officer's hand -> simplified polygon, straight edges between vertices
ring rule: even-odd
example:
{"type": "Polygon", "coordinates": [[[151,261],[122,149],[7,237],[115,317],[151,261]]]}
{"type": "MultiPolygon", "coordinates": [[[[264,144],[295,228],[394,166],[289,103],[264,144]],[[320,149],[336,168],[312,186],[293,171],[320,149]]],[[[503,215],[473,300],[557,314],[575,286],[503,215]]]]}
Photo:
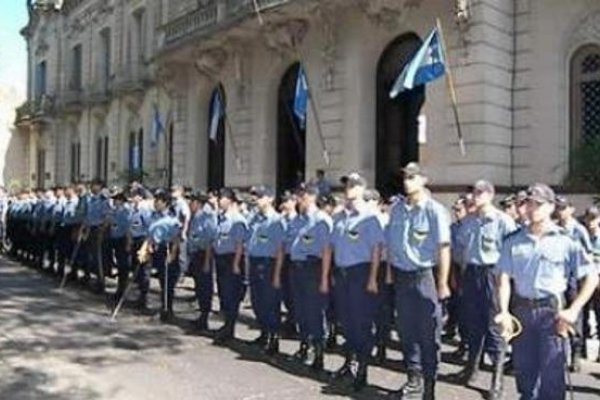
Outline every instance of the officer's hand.
{"type": "Polygon", "coordinates": [[[235,275],[239,275],[241,274],[241,270],[240,270],[239,266],[235,266],[234,264],[233,269],[233,274],[235,275]]]}
{"type": "Polygon", "coordinates": [[[502,337],[506,340],[512,336],[514,332],[513,328],[513,316],[508,312],[504,312],[496,315],[494,322],[499,325],[500,329],[500,333],[502,337]]]}
{"type": "Polygon", "coordinates": [[[438,299],[440,300],[444,300],[449,298],[451,294],[451,292],[449,286],[446,284],[439,284],[438,287],[438,299]]]}
{"type": "Polygon", "coordinates": [[[369,293],[373,294],[377,294],[378,293],[378,289],[377,280],[373,279],[370,279],[367,285],[366,290],[369,293]]]}
{"type": "Polygon", "coordinates": [[[568,308],[561,311],[557,314],[556,321],[556,329],[558,334],[563,337],[568,337],[571,332],[571,334],[575,333],[574,324],[576,323],[579,312],[576,310],[568,308]]]}
{"type": "Polygon", "coordinates": [[[273,288],[276,289],[281,289],[281,282],[280,277],[276,276],[274,276],[272,282],[273,288]]]}
{"type": "Polygon", "coordinates": [[[325,295],[329,293],[329,284],[327,280],[322,280],[320,284],[319,289],[320,294],[321,294],[325,295]]]}

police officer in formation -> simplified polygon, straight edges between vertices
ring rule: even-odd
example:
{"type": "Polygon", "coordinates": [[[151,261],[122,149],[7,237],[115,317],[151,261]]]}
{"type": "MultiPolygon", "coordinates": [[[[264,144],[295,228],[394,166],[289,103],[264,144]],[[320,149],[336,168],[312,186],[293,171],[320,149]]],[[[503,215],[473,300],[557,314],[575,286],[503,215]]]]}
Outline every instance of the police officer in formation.
{"type": "Polygon", "coordinates": [[[124,300],[133,282],[139,293],[135,306],[144,314],[149,314],[150,277],[154,270],[160,284],[160,319],[167,322],[175,318],[175,288],[186,270],[192,278],[200,312],[194,326],[200,332],[208,332],[215,284],[223,324],[214,334],[214,343],[223,345],[233,339],[246,281],[260,333],[254,343],[271,356],[277,355],[282,331],[282,308],[287,311],[286,321],[300,343],[292,358],[316,371],[323,371],[326,345],[336,346],[338,333],[343,334],[345,362],[331,375],[332,382],[361,390],[367,383],[368,366],[374,359],[384,362],[391,329],[397,330],[408,380],[393,397],[403,399],[434,399],[441,343],[442,317],[447,304],[451,318],[446,330],[454,335],[457,326],[463,350],[469,350],[466,366],[456,377],[461,384],[473,384],[485,353],[493,360],[493,375],[488,398],[499,399],[504,395],[503,368],[508,343],[512,344],[517,387],[522,399],[556,399],[565,397],[564,368],[570,350],[574,369],[585,348],[580,345],[591,330],[582,323],[590,311],[600,316],[600,293],[597,288],[600,257],[600,213],[596,207],[587,208],[581,225],[573,216],[574,207],[542,183],[504,199],[499,210],[492,205],[496,190],[490,182],[481,180],[454,203],[455,221],[427,188],[428,176],[420,165],[411,162],[403,170],[403,194],[384,202],[359,173],[343,176],[344,199],[321,193],[323,183],[309,182],[283,194],[278,214],[274,190],[266,186],[256,186],[246,195],[227,187],[217,192],[187,191],[181,186],[151,192],[136,182],[127,189],[107,191],[102,182],[43,191],[25,191],[7,199],[5,215],[6,239],[13,257],[73,282],[88,285],[94,276],[94,290],[104,293],[105,280],[114,265],[118,272],[114,301],[124,300]],[[515,317],[523,328],[515,330],[515,317]]]}

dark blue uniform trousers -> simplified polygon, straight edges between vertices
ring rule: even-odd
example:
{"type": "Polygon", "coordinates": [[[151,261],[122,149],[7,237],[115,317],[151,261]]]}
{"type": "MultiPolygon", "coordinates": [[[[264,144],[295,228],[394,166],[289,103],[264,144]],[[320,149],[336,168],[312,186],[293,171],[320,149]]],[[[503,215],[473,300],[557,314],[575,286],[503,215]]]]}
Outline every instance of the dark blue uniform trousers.
{"type": "MultiPolygon", "coordinates": [[[[570,336],[571,353],[582,356],[585,351],[584,323],[583,312],[579,314],[574,326],[575,333],[570,336]]],[[[577,295],[579,287],[579,283],[576,277],[572,273],[568,279],[568,288],[565,294],[567,306],[570,305],[577,295]]]]}
{"type": "Polygon", "coordinates": [[[325,310],[326,304],[326,296],[319,291],[321,280],[321,259],[316,257],[311,257],[305,261],[298,261],[293,263],[290,270],[290,275],[292,287],[293,300],[296,311],[296,319],[298,324],[301,341],[306,342],[310,340],[317,341],[322,341],[324,337],[325,310]]]}
{"type": "Polygon", "coordinates": [[[563,400],[566,394],[565,375],[566,356],[565,352],[566,340],[556,335],[556,309],[552,307],[525,307],[516,305],[514,309],[515,316],[519,319],[523,327],[523,332],[513,342],[513,361],[516,372],[516,381],[521,400],[563,400]]]}
{"type": "Polygon", "coordinates": [[[282,294],[282,298],[285,308],[287,312],[287,321],[296,322],[296,314],[292,284],[292,273],[293,263],[291,262],[289,254],[286,254],[282,267],[281,276],[282,294]]]}
{"type": "Polygon", "coordinates": [[[234,254],[215,255],[215,259],[217,282],[217,286],[218,294],[222,308],[222,312],[227,322],[234,323],[237,319],[239,312],[239,306],[242,299],[243,291],[243,266],[240,265],[240,273],[235,275],[233,268],[234,254]]]}
{"type": "Polygon", "coordinates": [[[375,319],[375,329],[376,341],[379,346],[385,345],[389,337],[394,318],[394,291],[393,284],[389,284],[385,283],[385,269],[383,269],[379,281],[379,287],[378,304],[375,319]]]}
{"type": "Polygon", "coordinates": [[[432,269],[426,269],[414,272],[402,272],[398,270],[394,271],[395,304],[397,312],[397,328],[400,336],[402,351],[406,366],[409,371],[420,372],[427,379],[436,379],[438,365],[441,334],[441,308],[438,300],[434,276],[432,269]]]}
{"type": "Polygon", "coordinates": [[[190,266],[189,270],[194,280],[196,297],[200,310],[201,314],[207,314],[211,311],[213,288],[213,266],[212,259],[209,263],[208,270],[205,270],[205,258],[206,254],[204,250],[200,250],[190,254],[189,263],[190,266]]]}
{"type": "Polygon", "coordinates": [[[118,282],[117,295],[122,295],[128,283],[130,269],[129,254],[127,251],[127,240],[125,236],[120,238],[110,238],[108,241],[108,255],[111,260],[114,255],[118,272],[118,282]]]}
{"type": "Polygon", "coordinates": [[[469,361],[478,363],[484,348],[495,363],[498,359],[499,355],[504,346],[504,342],[500,334],[499,327],[493,322],[493,318],[499,310],[497,304],[495,293],[495,276],[491,266],[468,265],[464,273],[462,281],[463,287],[463,297],[462,302],[469,354],[469,361]]]}
{"type": "Polygon", "coordinates": [[[275,266],[275,259],[263,257],[250,257],[250,272],[249,276],[251,301],[254,312],[261,331],[270,334],[275,334],[279,332],[280,324],[281,290],[273,287],[273,277],[275,266]]]}
{"type": "Polygon", "coordinates": [[[346,351],[357,356],[358,360],[362,362],[366,361],[370,355],[374,345],[373,325],[377,303],[377,295],[366,292],[369,274],[369,263],[342,268],[335,266],[333,276],[333,293],[337,320],[341,325],[346,343],[346,351]]]}
{"type": "Polygon", "coordinates": [[[180,269],[177,255],[171,258],[175,259],[167,265],[167,245],[163,244],[157,246],[152,254],[152,262],[153,268],[157,270],[161,289],[161,310],[173,311],[174,294],[176,285],[180,275],[180,269]]]}

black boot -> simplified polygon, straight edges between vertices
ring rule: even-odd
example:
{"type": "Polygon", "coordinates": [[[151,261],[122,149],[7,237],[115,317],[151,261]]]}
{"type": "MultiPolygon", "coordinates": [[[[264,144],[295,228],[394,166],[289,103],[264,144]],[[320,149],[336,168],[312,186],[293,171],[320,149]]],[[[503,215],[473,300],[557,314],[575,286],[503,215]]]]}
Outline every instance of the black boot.
{"type": "Polygon", "coordinates": [[[269,337],[266,332],[262,331],[261,330],[260,336],[255,339],[251,342],[252,345],[263,348],[267,345],[269,341],[269,337]]]}
{"type": "Polygon", "coordinates": [[[213,343],[217,345],[223,345],[234,338],[234,321],[226,321],[225,325],[216,332],[213,343]]]}
{"type": "Polygon", "coordinates": [[[175,317],[173,311],[174,310],[168,310],[164,311],[165,310],[161,311],[160,318],[161,322],[166,323],[170,323],[174,321],[175,317]]]}
{"type": "Polygon", "coordinates": [[[435,400],[435,380],[430,378],[426,378],[424,382],[423,400],[435,400]]]}
{"type": "Polygon", "coordinates": [[[270,334],[268,339],[268,343],[266,349],[266,354],[269,356],[274,356],[279,353],[279,336],[276,334],[270,334]]]}
{"type": "Polygon", "coordinates": [[[361,361],[358,365],[353,383],[353,388],[356,392],[360,391],[366,386],[367,382],[367,373],[368,365],[365,361],[361,361]]]}
{"type": "Polygon", "coordinates": [[[301,362],[305,362],[308,356],[308,344],[306,341],[302,341],[300,344],[299,350],[295,353],[294,352],[293,358],[301,362]]]}
{"type": "Polygon", "coordinates": [[[581,372],[581,355],[579,352],[575,351],[572,355],[571,363],[570,368],[570,372],[577,373],[581,372]]]}
{"type": "Polygon", "coordinates": [[[379,344],[377,347],[375,358],[377,363],[382,364],[384,363],[387,357],[385,344],[379,344]]]}
{"type": "Polygon", "coordinates": [[[201,313],[197,321],[196,322],[196,329],[200,332],[204,332],[208,330],[208,313],[201,313]]]}
{"type": "Polygon", "coordinates": [[[456,374],[453,379],[456,383],[467,386],[472,386],[476,383],[479,376],[480,368],[480,363],[481,359],[480,355],[476,357],[472,357],[471,354],[465,368],[456,374]]]}
{"type": "Polygon", "coordinates": [[[324,367],[324,353],[323,344],[321,340],[316,340],[318,341],[314,341],[314,359],[311,365],[311,369],[312,369],[316,371],[322,371],[324,367]]]}
{"type": "Polygon", "coordinates": [[[424,393],[424,390],[422,374],[418,371],[408,371],[408,379],[405,385],[401,387],[397,394],[396,398],[404,400],[421,400],[424,393]]]}
{"type": "Polygon", "coordinates": [[[328,350],[332,350],[336,348],[337,344],[337,335],[336,328],[334,323],[330,324],[329,325],[329,329],[327,338],[326,343],[326,347],[328,350]]]}

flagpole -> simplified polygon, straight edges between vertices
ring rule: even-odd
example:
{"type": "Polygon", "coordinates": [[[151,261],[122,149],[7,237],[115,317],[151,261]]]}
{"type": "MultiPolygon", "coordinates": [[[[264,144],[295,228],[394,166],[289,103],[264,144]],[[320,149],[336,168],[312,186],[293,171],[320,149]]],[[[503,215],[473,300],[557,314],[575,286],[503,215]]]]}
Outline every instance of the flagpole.
{"type": "MultiPolygon", "coordinates": [[[[312,87],[309,80],[308,74],[305,69],[304,77],[305,76],[308,95],[308,99],[315,121],[317,131],[323,151],[322,155],[327,166],[330,166],[330,160],[329,153],[327,149],[326,144],[322,130],[319,114],[317,110],[316,104],[313,95],[312,87]]],[[[302,66],[304,66],[304,59],[299,49],[296,48],[297,55],[300,60],[302,66]]]]}
{"type": "Polygon", "coordinates": [[[260,25],[262,26],[264,23],[260,9],[258,2],[258,0],[253,0],[253,2],[254,10],[256,14],[260,25]]]}
{"type": "Polygon", "coordinates": [[[440,18],[438,17],[436,20],[436,24],[440,37],[442,51],[444,55],[444,59],[446,60],[446,81],[450,96],[452,105],[453,113],[457,129],[459,144],[460,151],[462,156],[466,156],[466,152],[459,115],[458,108],[457,99],[452,72],[451,70],[450,63],[446,49],[446,44],[442,27],[440,18]]]}

